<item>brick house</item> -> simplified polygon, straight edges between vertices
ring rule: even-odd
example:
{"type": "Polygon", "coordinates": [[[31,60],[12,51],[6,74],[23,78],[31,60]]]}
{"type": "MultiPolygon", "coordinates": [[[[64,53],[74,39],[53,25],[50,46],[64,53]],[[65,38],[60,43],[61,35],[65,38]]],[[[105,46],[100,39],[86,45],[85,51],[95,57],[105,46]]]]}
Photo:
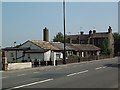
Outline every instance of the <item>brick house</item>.
{"type": "Polygon", "coordinates": [[[106,32],[96,32],[96,30],[91,31],[90,29],[89,34],[84,34],[84,32],[80,32],[82,33],[79,35],[67,35],[66,38],[67,43],[80,44],[92,44],[98,47],[100,47],[103,41],[106,39],[108,40],[108,48],[111,49],[111,54],[109,55],[113,56],[114,54],[114,40],[111,27],[109,25],[108,31],[106,32]]]}

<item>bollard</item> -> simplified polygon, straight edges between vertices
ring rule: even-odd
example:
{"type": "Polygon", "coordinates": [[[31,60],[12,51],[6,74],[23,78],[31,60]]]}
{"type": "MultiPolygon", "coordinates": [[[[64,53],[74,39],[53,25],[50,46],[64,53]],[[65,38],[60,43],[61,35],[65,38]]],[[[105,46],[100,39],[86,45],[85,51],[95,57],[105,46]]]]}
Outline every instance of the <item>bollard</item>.
{"type": "Polygon", "coordinates": [[[80,58],[78,58],[78,62],[80,62],[80,58]]]}
{"type": "Polygon", "coordinates": [[[58,64],[56,59],[55,62],[56,67],[58,64]]]}

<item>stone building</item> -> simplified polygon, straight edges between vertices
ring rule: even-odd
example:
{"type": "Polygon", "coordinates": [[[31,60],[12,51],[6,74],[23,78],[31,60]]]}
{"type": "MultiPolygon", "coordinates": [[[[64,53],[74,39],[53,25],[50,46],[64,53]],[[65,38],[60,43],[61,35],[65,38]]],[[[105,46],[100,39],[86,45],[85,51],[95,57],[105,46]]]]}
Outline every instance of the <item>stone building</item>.
{"type": "Polygon", "coordinates": [[[111,27],[109,25],[108,31],[106,32],[96,32],[96,30],[91,31],[90,29],[89,34],[84,34],[84,32],[81,32],[80,35],[67,35],[66,38],[67,43],[80,44],[92,44],[98,47],[100,47],[103,41],[106,39],[108,40],[108,48],[111,49],[111,56],[115,55],[114,54],[114,40],[111,27]]]}

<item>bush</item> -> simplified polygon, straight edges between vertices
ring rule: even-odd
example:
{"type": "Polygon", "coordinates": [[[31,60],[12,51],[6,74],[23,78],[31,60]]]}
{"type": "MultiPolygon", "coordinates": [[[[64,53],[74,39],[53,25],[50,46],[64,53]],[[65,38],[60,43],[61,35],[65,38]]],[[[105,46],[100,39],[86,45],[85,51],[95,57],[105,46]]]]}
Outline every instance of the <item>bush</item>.
{"type": "Polygon", "coordinates": [[[68,59],[74,58],[72,59],[79,58],[79,56],[73,54],[73,55],[68,56],[68,59]]]}
{"type": "Polygon", "coordinates": [[[17,60],[14,60],[10,63],[17,63],[17,60]]]}
{"type": "Polygon", "coordinates": [[[29,62],[26,60],[22,60],[22,62],[29,62]]]}

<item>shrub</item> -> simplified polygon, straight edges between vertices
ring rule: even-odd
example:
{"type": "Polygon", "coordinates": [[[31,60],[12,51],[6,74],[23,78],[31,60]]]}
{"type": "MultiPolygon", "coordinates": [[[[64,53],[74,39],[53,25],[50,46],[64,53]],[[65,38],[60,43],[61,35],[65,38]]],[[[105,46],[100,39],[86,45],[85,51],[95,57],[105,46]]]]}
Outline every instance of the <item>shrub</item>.
{"type": "Polygon", "coordinates": [[[17,63],[17,60],[14,60],[10,63],[17,63]]]}
{"type": "Polygon", "coordinates": [[[73,54],[73,55],[68,56],[69,60],[71,58],[79,58],[79,56],[73,54]]]}

